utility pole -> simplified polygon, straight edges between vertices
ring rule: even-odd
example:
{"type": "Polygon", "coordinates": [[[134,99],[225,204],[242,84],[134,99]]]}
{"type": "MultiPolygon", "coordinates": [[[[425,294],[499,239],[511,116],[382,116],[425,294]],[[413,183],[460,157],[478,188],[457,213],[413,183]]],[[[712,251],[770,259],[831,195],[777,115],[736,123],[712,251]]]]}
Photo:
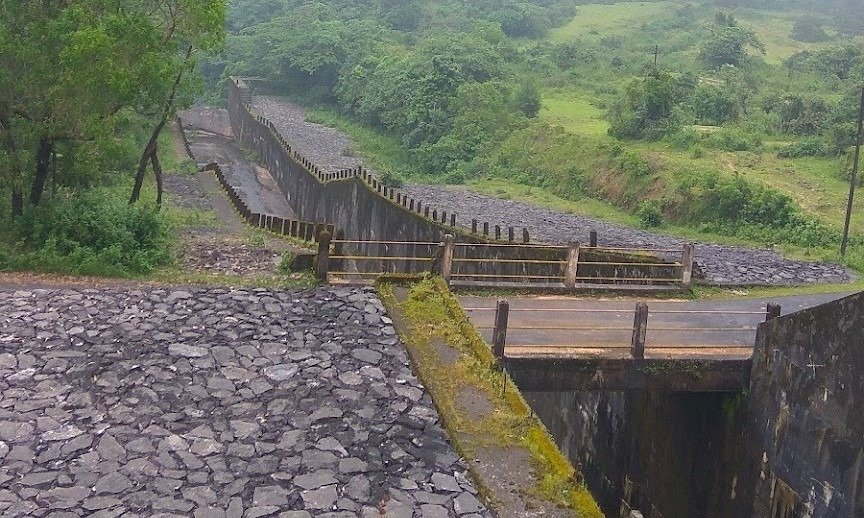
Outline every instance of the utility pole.
{"type": "Polygon", "coordinates": [[[862,142],[862,133],[864,133],[864,86],[862,86],[860,99],[856,141],[850,183],[850,189],[846,212],[845,221],[840,253],[841,257],[845,256],[848,243],[848,237],[855,190],[862,142]]]}
{"type": "Polygon", "coordinates": [[[653,53],[654,55],[654,70],[656,73],[657,69],[659,52],[659,45],[655,45],[655,48],[653,53]]]}

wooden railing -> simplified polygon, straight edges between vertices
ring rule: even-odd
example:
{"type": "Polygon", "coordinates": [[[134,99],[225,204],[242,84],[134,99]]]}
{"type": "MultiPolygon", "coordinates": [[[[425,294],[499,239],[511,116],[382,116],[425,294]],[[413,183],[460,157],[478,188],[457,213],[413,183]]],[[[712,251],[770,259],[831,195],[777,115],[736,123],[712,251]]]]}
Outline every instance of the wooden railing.
{"type": "Polygon", "coordinates": [[[400,241],[335,239],[319,247],[319,263],[322,267],[322,281],[326,273],[332,278],[374,279],[387,274],[413,274],[428,272],[440,274],[448,284],[459,286],[517,287],[554,287],[573,289],[577,287],[635,285],[686,287],[692,282],[693,248],[689,244],[678,250],[582,247],[575,243],[567,247],[532,244],[457,242],[453,235],[447,234],[442,241],[400,241]],[[649,252],[676,256],[675,260],[666,260],[649,252]]]}
{"type": "MultiPolygon", "coordinates": [[[[692,351],[697,349],[705,351],[720,350],[726,351],[740,349],[752,352],[753,344],[741,345],[740,340],[711,346],[692,345],[680,339],[680,335],[685,334],[697,337],[706,333],[736,335],[743,333],[752,334],[753,342],[759,321],[755,319],[744,326],[721,325],[715,326],[702,325],[693,327],[667,325],[648,327],[649,315],[706,315],[727,316],[731,315],[758,316],[767,321],[780,316],[781,306],[770,302],[764,310],[756,311],[716,310],[670,310],[666,309],[652,310],[644,303],[637,303],[633,314],[633,325],[626,325],[621,322],[612,322],[602,325],[540,325],[523,323],[511,324],[511,313],[530,313],[534,316],[541,314],[565,313],[572,316],[574,322],[584,321],[587,314],[621,315],[627,313],[619,309],[587,308],[579,309],[549,308],[527,308],[511,309],[508,300],[499,300],[494,308],[472,307],[465,308],[466,313],[496,312],[492,325],[474,325],[479,330],[492,330],[491,344],[494,355],[502,361],[510,354],[521,357],[536,355],[561,354],[578,354],[590,351],[614,352],[624,350],[628,351],[631,358],[644,360],[646,349],[661,353],[684,349],[692,351]],[[528,331],[571,335],[575,332],[590,332],[596,335],[618,331],[630,334],[629,343],[606,344],[572,342],[568,343],[556,343],[552,342],[507,344],[508,331],[528,331]],[[678,345],[673,345],[668,341],[659,341],[652,345],[645,340],[649,329],[653,333],[678,334],[678,345]]],[[[696,338],[693,343],[698,344],[700,339],[696,338]]]]}

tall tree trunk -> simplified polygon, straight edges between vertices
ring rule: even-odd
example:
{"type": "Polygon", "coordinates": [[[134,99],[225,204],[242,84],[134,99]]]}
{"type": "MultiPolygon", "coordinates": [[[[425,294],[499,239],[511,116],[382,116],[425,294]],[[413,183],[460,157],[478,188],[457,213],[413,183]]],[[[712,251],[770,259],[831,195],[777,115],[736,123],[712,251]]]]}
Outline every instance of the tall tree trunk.
{"type": "Polygon", "coordinates": [[[162,205],[163,185],[163,178],[161,165],[158,156],[158,144],[154,149],[154,151],[151,156],[151,161],[156,181],[157,189],[157,197],[156,201],[157,205],[157,210],[161,210],[162,205]]]}
{"type": "Polygon", "coordinates": [[[13,219],[18,217],[22,214],[23,210],[23,194],[18,187],[14,187],[12,192],[11,199],[11,214],[13,219]]]}
{"type": "Polygon", "coordinates": [[[45,182],[49,175],[50,169],[51,158],[54,146],[54,140],[47,137],[41,137],[38,146],[36,153],[36,169],[29,200],[31,205],[35,206],[40,203],[44,190],[45,182]]]}
{"type": "MultiPolygon", "coordinates": [[[[136,203],[139,199],[141,190],[146,172],[147,163],[153,160],[156,150],[159,135],[163,129],[167,122],[174,104],[178,89],[194,48],[190,45],[187,49],[183,65],[177,74],[169,97],[164,104],[161,117],[150,138],[143,152],[136,172],[135,181],[129,203],[130,205],[136,203]]],[[[161,181],[161,171],[157,182],[161,181]]]]}
{"type": "Polygon", "coordinates": [[[147,166],[150,161],[156,147],[156,142],[158,138],[161,127],[165,124],[159,124],[149,140],[139,161],[133,188],[129,202],[130,205],[136,203],[140,197],[140,192],[143,185],[143,181],[146,173],[147,166]]]}
{"type": "Polygon", "coordinates": [[[23,195],[17,183],[21,180],[20,169],[18,162],[17,149],[12,132],[8,108],[6,104],[0,102],[0,130],[2,130],[2,144],[3,150],[7,153],[9,160],[11,177],[7,180],[12,184],[11,203],[11,216],[13,220],[22,214],[23,208],[23,195]]]}

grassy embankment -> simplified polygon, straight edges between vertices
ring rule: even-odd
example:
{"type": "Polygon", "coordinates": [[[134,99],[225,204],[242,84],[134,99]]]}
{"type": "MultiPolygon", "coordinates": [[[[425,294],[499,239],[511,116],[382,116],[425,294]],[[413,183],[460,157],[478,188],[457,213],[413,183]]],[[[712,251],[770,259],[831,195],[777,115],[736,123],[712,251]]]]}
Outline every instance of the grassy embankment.
{"type": "Polygon", "coordinates": [[[505,490],[526,492],[521,497],[527,506],[534,500],[544,507],[551,504],[568,508],[581,518],[599,517],[603,515],[586,488],[577,482],[578,474],[558,449],[548,432],[523,399],[514,384],[497,366],[489,348],[465,316],[458,303],[440,279],[430,278],[414,284],[400,298],[394,291],[402,289],[386,283],[379,284],[379,292],[389,312],[393,316],[412,357],[415,369],[432,396],[451,438],[459,451],[466,459],[481,493],[495,507],[495,495],[505,490]],[[498,460],[507,464],[508,452],[516,463],[522,450],[530,456],[530,474],[519,473],[519,478],[529,477],[530,485],[522,488],[501,488],[502,480],[484,480],[484,474],[478,471],[473,460],[488,454],[492,447],[498,460]],[[460,396],[467,391],[477,391],[489,402],[490,410],[479,415],[460,402],[460,396]],[[456,352],[457,359],[450,361],[441,352],[441,346],[456,352]]]}

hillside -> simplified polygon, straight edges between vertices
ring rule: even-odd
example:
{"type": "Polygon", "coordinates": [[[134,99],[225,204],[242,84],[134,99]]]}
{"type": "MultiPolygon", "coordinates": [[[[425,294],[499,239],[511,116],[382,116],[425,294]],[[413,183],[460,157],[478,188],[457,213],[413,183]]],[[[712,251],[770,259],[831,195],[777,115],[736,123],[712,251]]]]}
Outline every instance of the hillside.
{"type": "MultiPolygon", "coordinates": [[[[849,150],[853,142],[858,83],[864,75],[864,41],[855,26],[857,3],[831,2],[815,13],[805,3],[789,2],[767,9],[763,3],[657,1],[582,5],[565,0],[491,2],[485,1],[344,2],[333,0],[312,7],[290,0],[262,3],[237,0],[231,5],[226,53],[204,67],[212,84],[230,74],[259,77],[258,90],[287,95],[314,109],[312,119],[339,127],[351,134],[365,160],[395,181],[462,183],[508,195],[520,184],[574,203],[576,210],[648,226],[663,226],[674,233],[720,236],[760,244],[782,244],[798,253],[830,258],[836,254],[848,186],[849,150]]],[[[863,215],[853,215],[853,266],[861,254],[863,215]]]]}

